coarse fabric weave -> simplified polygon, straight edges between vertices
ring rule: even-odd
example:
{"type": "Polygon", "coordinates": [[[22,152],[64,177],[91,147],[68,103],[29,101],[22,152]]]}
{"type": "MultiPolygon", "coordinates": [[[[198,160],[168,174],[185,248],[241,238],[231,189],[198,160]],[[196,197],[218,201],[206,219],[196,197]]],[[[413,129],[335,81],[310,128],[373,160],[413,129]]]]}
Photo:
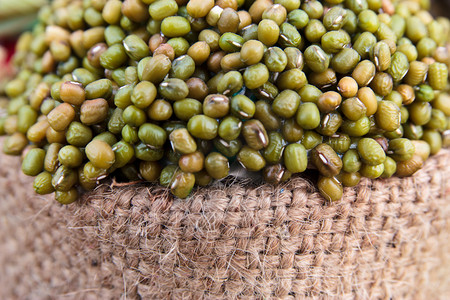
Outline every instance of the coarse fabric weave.
{"type": "Polygon", "coordinates": [[[304,298],[349,299],[449,299],[450,293],[450,150],[444,150],[428,161],[423,169],[411,178],[382,180],[364,180],[354,189],[347,188],[343,201],[331,204],[325,202],[310,182],[299,177],[280,187],[267,185],[252,187],[236,183],[200,189],[187,200],[173,200],[165,190],[151,185],[118,186],[104,185],[86,196],[81,203],[62,207],[51,198],[33,195],[30,179],[20,174],[19,159],[0,156],[0,299],[156,299],[300,299],[304,298]]]}

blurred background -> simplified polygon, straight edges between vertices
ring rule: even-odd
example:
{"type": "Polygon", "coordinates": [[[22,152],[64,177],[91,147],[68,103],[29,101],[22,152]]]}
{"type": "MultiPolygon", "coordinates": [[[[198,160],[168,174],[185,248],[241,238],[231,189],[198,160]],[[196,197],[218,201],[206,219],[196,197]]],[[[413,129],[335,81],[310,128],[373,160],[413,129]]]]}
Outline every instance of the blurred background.
{"type": "Polygon", "coordinates": [[[17,37],[24,31],[31,28],[36,21],[37,13],[40,8],[49,2],[49,0],[0,0],[0,94],[1,96],[2,84],[12,71],[9,62],[13,53],[17,37]]]}

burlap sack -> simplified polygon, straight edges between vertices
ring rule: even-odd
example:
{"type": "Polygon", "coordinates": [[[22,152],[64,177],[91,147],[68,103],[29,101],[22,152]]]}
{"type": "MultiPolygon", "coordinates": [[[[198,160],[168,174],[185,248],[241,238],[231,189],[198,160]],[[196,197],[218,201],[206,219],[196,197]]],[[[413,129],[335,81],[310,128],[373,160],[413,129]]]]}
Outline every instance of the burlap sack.
{"type": "Polygon", "coordinates": [[[33,195],[30,178],[20,175],[18,159],[0,155],[0,299],[7,299],[173,299],[290,299],[315,298],[404,299],[449,299],[450,292],[450,151],[446,150],[429,160],[424,169],[411,178],[383,180],[364,180],[356,189],[347,189],[343,200],[337,203],[326,203],[307,180],[297,178],[280,187],[264,186],[221,185],[199,190],[188,200],[174,200],[162,189],[147,185],[117,187],[103,186],[76,205],[62,207],[49,198],[33,195]]]}

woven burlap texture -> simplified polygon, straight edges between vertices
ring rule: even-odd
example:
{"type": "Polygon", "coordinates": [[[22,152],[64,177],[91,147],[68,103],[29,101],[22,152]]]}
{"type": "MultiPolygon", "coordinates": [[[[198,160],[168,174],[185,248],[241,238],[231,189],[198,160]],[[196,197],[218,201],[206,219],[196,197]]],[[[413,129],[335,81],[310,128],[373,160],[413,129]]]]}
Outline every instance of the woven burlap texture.
{"type": "Polygon", "coordinates": [[[19,175],[19,159],[0,156],[0,299],[9,299],[272,299],[330,298],[347,299],[393,299],[413,298],[444,299],[450,296],[450,151],[444,151],[429,160],[424,169],[411,178],[383,180],[364,180],[356,189],[347,189],[343,200],[337,203],[326,203],[307,180],[297,178],[282,186],[245,187],[237,183],[202,189],[186,200],[172,200],[163,189],[144,185],[111,188],[105,185],[87,196],[82,203],[63,207],[49,197],[35,196],[32,191],[30,178],[19,175]]]}

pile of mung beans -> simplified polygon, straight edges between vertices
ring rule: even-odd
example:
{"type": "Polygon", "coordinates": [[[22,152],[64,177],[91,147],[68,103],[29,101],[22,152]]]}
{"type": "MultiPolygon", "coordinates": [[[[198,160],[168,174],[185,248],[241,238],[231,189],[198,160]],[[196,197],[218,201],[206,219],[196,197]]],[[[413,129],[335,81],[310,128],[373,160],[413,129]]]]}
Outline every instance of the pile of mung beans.
{"type": "Polygon", "coordinates": [[[231,164],[239,164],[249,172],[259,172],[267,183],[278,184],[307,169],[319,172],[318,189],[327,200],[336,201],[343,196],[343,188],[357,185],[361,178],[382,178],[410,176],[421,168],[427,158],[450,144],[450,97],[448,93],[448,67],[450,63],[450,21],[444,18],[434,19],[429,12],[429,0],[301,0],[56,0],[40,10],[38,25],[20,37],[14,59],[18,75],[6,85],[5,91],[10,101],[0,116],[0,134],[7,134],[2,150],[8,155],[22,155],[22,170],[26,175],[35,176],[34,189],[39,194],[55,193],[57,202],[68,204],[77,200],[80,191],[94,189],[103,179],[113,177],[126,182],[146,181],[159,183],[180,198],[188,197],[195,185],[204,186],[229,176],[231,164]]]}

